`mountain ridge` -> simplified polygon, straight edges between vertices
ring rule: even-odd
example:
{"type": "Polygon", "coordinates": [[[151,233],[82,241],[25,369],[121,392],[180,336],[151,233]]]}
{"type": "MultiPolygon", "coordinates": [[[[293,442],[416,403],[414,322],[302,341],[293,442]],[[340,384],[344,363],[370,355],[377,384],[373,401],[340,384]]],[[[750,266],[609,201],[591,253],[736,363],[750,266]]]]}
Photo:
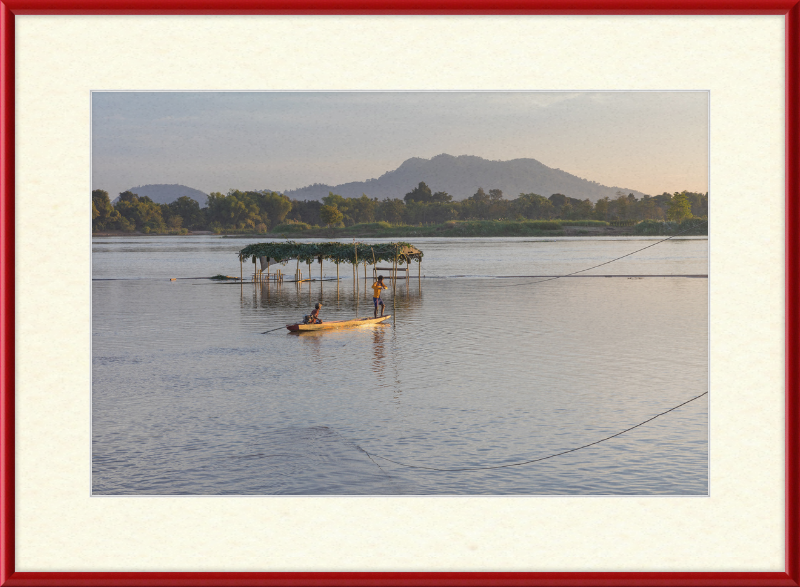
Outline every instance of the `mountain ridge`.
{"type": "MultiPolygon", "coordinates": [[[[380,177],[334,185],[317,183],[281,192],[290,198],[298,200],[320,200],[332,192],[345,197],[359,197],[364,194],[371,198],[402,198],[422,181],[434,192],[443,191],[449,193],[456,202],[470,197],[480,188],[502,190],[506,199],[514,199],[521,193],[536,193],[546,197],[558,193],[581,200],[588,199],[594,202],[605,197],[616,198],[619,191],[640,197],[644,194],[637,190],[604,185],[579,177],[557,168],[551,168],[532,158],[519,158],[505,161],[485,159],[474,155],[453,156],[441,153],[429,159],[414,157],[405,160],[396,169],[385,172],[380,177]]],[[[205,208],[207,201],[207,193],[181,184],[149,184],[130,188],[130,191],[140,196],[149,196],[155,203],[168,204],[182,196],[188,196],[205,208]]]]}
{"type": "Polygon", "coordinates": [[[547,197],[554,193],[561,193],[570,197],[595,201],[604,197],[614,198],[619,190],[640,197],[644,194],[634,189],[603,185],[574,175],[557,168],[551,168],[532,158],[521,158],[504,161],[494,161],[471,155],[454,156],[446,154],[441,154],[428,159],[414,157],[407,159],[395,169],[387,172],[376,178],[333,185],[318,183],[282,192],[292,199],[320,199],[332,192],[345,197],[360,197],[363,193],[370,197],[387,198],[402,198],[423,180],[433,192],[444,191],[452,195],[454,200],[462,200],[471,196],[481,187],[485,189],[501,189],[507,199],[515,198],[521,193],[535,193],[547,197]]]}

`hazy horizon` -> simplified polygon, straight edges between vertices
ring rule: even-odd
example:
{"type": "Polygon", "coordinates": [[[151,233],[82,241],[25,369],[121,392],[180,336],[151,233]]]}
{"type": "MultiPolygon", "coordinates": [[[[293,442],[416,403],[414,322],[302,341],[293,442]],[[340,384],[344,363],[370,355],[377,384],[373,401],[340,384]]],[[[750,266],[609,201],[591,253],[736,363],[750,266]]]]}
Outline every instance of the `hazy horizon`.
{"type": "Polygon", "coordinates": [[[232,189],[269,189],[287,191],[318,183],[333,185],[379,177],[413,157],[428,159],[440,154],[477,156],[490,160],[533,159],[585,179],[653,195],[684,190],[706,192],[708,183],[708,93],[704,91],[649,92],[92,92],[92,189],[106,189],[113,200],[123,190],[146,184],[182,184],[207,193],[232,189]]]}

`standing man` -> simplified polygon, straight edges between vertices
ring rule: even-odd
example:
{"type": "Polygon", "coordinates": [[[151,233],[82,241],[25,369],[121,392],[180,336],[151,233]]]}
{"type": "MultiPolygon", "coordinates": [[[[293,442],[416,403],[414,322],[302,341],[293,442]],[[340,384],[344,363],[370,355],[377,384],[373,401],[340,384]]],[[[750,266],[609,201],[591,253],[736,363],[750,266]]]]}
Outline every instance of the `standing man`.
{"type": "Polygon", "coordinates": [[[374,317],[377,318],[378,317],[377,312],[378,305],[380,304],[381,310],[381,317],[384,313],[385,305],[381,297],[381,289],[389,289],[383,283],[383,276],[378,276],[377,281],[373,283],[372,288],[374,292],[373,298],[374,308],[374,317]]]}

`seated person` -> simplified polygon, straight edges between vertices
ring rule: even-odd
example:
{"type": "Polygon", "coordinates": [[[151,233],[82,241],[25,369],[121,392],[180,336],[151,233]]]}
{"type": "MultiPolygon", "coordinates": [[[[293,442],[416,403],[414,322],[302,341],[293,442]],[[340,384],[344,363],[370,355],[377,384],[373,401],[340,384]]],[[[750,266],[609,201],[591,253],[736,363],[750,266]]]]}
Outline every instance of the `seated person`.
{"type": "Polygon", "coordinates": [[[322,307],[322,303],[316,303],[314,309],[310,315],[309,322],[311,324],[320,324],[323,322],[319,317],[320,311],[322,307]]]}

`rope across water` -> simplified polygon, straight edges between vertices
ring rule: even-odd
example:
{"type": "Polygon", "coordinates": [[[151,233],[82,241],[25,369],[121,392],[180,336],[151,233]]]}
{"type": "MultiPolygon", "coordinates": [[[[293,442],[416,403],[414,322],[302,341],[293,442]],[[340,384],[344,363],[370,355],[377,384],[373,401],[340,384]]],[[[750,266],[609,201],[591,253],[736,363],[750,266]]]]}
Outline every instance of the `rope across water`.
{"type": "MultiPolygon", "coordinates": [[[[622,431],[591,443],[546,456],[514,463],[476,467],[448,468],[434,467],[401,462],[368,451],[353,441],[342,436],[365,454],[383,471],[381,467],[374,461],[373,457],[404,467],[442,472],[466,472],[488,470],[516,467],[543,461],[591,447],[619,436],[644,425],[658,418],[700,398],[708,394],[707,390],[703,393],[622,431]]],[[[526,285],[532,285],[578,274],[602,266],[606,265],[672,239],[690,230],[696,230],[696,226],[616,258],[594,266],[567,274],[530,283],[503,285],[494,287],[516,287],[526,285]]]]}
{"type": "Polygon", "coordinates": [[[507,464],[478,467],[448,468],[434,467],[405,463],[381,456],[366,450],[357,444],[353,443],[357,448],[367,454],[370,458],[375,457],[404,467],[444,472],[461,472],[476,471],[516,467],[534,463],[553,458],[587,448],[601,443],[621,435],[650,422],[657,418],[675,410],[708,394],[707,391],[699,395],[673,407],[631,427],[607,437],[588,444],[563,451],[546,456],[519,462],[507,464]]]}
{"type": "MultiPolygon", "coordinates": [[[[661,243],[665,242],[683,234],[691,230],[696,230],[698,226],[693,226],[671,236],[621,256],[594,266],[587,268],[563,275],[558,276],[545,279],[531,283],[526,283],[503,285],[493,286],[496,287],[515,287],[532,285],[571,276],[591,270],[611,263],[632,255],[661,243]]],[[[699,225],[707,224],[707,219],[699,225]]]]}

